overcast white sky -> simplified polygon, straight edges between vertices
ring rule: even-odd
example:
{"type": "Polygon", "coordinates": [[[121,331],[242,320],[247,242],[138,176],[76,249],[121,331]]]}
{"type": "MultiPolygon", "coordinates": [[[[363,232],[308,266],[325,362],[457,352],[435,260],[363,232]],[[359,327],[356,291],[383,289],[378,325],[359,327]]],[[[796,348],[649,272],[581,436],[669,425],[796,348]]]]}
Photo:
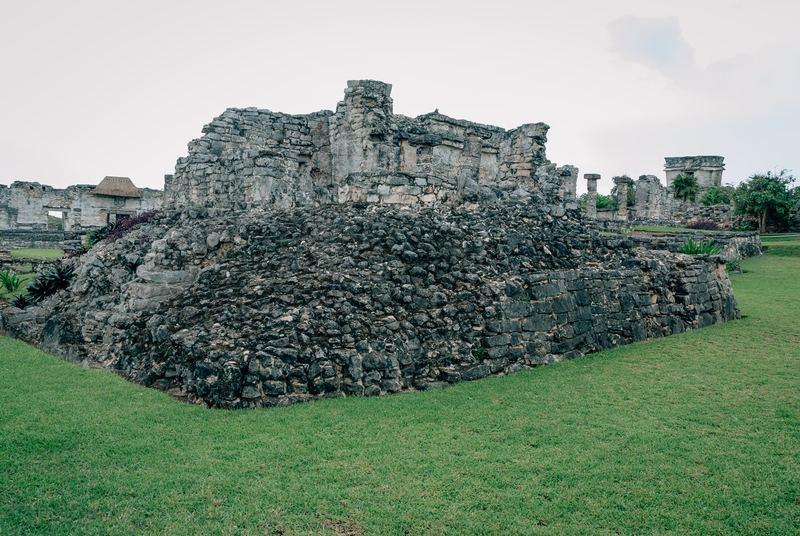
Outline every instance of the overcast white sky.
{"type": "Polygon", "coordinates": [[[757,172],[787,168],[800,175],[800,0],[472,1],[255,1],[251,0],[23,1],[0,0],[0,185],[23,179],[61,187],[78,183],[96,184],[106,175],[128,176],[139,186],[161,188],[176,159],[187,154],[187,142],[201,135],[201,127],[230,107],[254,106],[292,114],[335,108],[349,79],[371,78],[393,83],[394,112],[413,116],[435,110],[451,116],[509,128],[541,120],[551,125],[547,153],[553,163],[577,165],[582,173],[601,173],[600,191],[610,191],[612,174],[655,174],[664,182],[664,156],[723,155],[727,166],[722,181],[736,183],[757,172]]]}

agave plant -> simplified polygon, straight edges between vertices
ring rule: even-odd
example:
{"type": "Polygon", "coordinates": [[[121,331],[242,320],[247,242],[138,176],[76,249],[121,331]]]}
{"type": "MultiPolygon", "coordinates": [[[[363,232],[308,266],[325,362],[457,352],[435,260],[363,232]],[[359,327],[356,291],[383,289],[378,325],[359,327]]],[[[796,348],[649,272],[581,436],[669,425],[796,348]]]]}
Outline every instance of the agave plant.
{"type": "Polygon", "coordinates": [[[13,292],[19,289],[21,285],[22,281],[18,274],[16,274],[12,271],[8,270],[9,271],[0,271],[0,287],[5,288],[6,292],[13,292]]]}
{"type": "Polygon", "coordinates": [[[22,309],[26,308],[27,306],[31,305],[31,303],[27,296],[22,293],[14,298],[11,302],[12,306],[22,309]]]}
{"type": "Polygon", "coordinates": [[[37,303],[61,289],[66,289],[70,281],[74,274],[74,271],[72,267],[59,264],[40,275],[30,284],[26,287],[31,303],[37,303]]]}
{"type": "Polygon", "coordinates": [[[106,226],[101,228],[87,233],[84,246],[86,250],[90,249],[96,244],[107,237],[116,227],[116,223],[110,223],[106,226]]]}
{"type": "Polygon", "coordinates": [[[715,255],[721,253],[721,247],[710,241],[704,241],[696,242],[689,238],[679,249],[680,253],[696,255],[699,254],[704,254],[715,255]]]}
{"type": "Polygon", "coordinates": [[[74,270],[71,266],[67,266],[62,264],[57,264],[45,273],[45,277],[53,281],[56,287],[56,290],[65,289],[69,286],[70,281],[74,274],[74,270]]]}

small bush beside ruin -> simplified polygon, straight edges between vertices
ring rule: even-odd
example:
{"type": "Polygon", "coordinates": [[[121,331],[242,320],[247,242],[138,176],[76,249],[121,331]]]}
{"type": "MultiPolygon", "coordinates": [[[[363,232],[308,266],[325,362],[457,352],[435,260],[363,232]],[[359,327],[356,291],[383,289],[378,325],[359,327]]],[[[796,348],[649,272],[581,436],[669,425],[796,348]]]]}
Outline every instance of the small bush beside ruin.
{"type": "Polygon", "coordinates": [[[715,255],[721,253],[721,248],[712,241],[702,241],[696,242],[689,238],[679,249],[680,253],[695,255],[715,255]]]}
{"type": "Polygon", "coordinates": [[[36,277],[34,281],[26,287],[27,295],[21,295],[11,303],[18,308],[23,308],[29,305],[38,303],[47,297],[55,293],[59,290],[67,288],[74,274],[73,268],[65,265],[57,265],[36,277]]]}
{"type": "Polygon", "coordinates": [[[17,274],[10,270],[0,271],[0,289],[5,289],[5,292],[10,293],[17,291],[20,287],[22,283],[22,278],[17,274]]]}
{"type": "Polygon", "coordinates": [[[85,246],[87,250],[99,242],[103,240],[115,241],[129,233],[134,227],[150,220],[162,212],[160,209],[153,209],[121,220],[94,231],[90,231],[86,236],[85,246]]]}

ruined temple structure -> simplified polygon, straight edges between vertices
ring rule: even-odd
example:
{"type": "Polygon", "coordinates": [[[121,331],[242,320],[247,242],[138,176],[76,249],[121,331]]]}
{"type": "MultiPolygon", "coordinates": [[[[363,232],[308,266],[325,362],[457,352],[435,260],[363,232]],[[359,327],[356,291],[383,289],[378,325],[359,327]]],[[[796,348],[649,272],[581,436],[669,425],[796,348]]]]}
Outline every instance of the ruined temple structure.
{"type": "Polygon", "coordinates": [[[622,202],[617,203],[621,208],[600,210],[596,209],[596,196],[597,182],[601,177],[596,174],[585,174],[588,192],[586,212],[589,218],[611,223],[623,224],[635,222],[642,223],[673,224],[685,225],[694,221],[707,220],[715,221],[723,228],[732,225],[733,210],[731,206],[704,207],[698,202],[709,188],[720,186],[724,167],[724,158],[720,156],[665,157],[666,185],[662,184],[658,177],[653,175],[641,175],[635,183],[627,177],[614,177],[618,200],[624,199],[629,186],[635,186],[635,205],[629,208],[622,202]],[[698,188],[698,192],[694,201],[675,198],[672,189],[672,182],[680,173],[696,177],[698,188]]]}
{"type": "Polygon", "coordinates": [[[107,176],[97,185],[75,185],[60,189],[34,182],[14,182],[8,187],[0,184],[0,231],[4,230],[25,231],[23,230],[46,231],[48,226],[48,214],[61,215],[63,231],[78,231],[101,227],[121,217],[162,207],[162,192],[158,190],[137,188],[129,178],[107,176]]]}
{"type": "Polygon", "coordinates": [[[681,174],[690,175],[695,177],[697,181],[700,196],[713,186],[721,186],[722,175],[724,168],[724,157],[720,156],[686,156],[682,157],[665,157],[665,168],[667,187],[670,188],[675,177],[681,174]]]}
{"type": "Polygon", "coordinates": [[[350,81],[337,111],[291,116],[253,108],[228,110],[204,128],[205,136],[189,143],[189,155],[178,160],[174,175],[166,177],[165,211],[116,242],[100,242],[82,257],[68,260],[76,274],[69,288],[24,311],[11,307],[0,310],[0,330],[73,362],[102,367],[190,402],[216,408],[266,407],[341,396],[376,396],[407,390],[422,390],[524,370],[619,345],[674,334],[740,317],[723,259],[718,256],[686,256],[652,248],[646,240],[602,235],[588,226],[575,201],[576,168],[557,168],[545,159],[546,124],[529,124],[510,131],[449,118],[435,112],[415,118],[393,115],[388,84],[372,81],[350,81]]]}
{"type": "Polygon", "coordinates": [[[530,199],[532,195],[549,204],[574,203],[578,170],[572,166],[556,167],[544,155],[548,127],[545,123],[526,124],[512,130],[455,119],[435,112],[413,118],[394,114],[390,84],[368,80],[349,81],[343,101],[338,104],[336,112],[327,111],[293,116],[256,108],[228,109],[203,129],[205,135],[189,144],[189,156],[178,160],[174,175],[167,176],[164,188],[167,208],[209,207],[226,210],[270,206],[278,208],[352,202],[391,204],[471,203],[530,199]]]}

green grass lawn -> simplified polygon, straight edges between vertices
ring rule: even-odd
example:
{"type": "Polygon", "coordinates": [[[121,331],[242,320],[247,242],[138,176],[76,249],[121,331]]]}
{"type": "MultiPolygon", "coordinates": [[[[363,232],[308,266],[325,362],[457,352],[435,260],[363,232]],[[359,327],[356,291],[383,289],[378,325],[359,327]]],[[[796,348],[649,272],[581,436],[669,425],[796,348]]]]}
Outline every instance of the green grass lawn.
{"type": "Polygon", "coordinates": [[[59,259],[63,257],[65,251],[58,249],[28,248],[30,249],[23,249],[11,250],[10,253],[11,257],[22,258],[52,258],[59,259]]]}
{"type": "Polygon", "coordinates": [[[377,398],[349,398],[267,410],[215,411],[187,405],[102,370],[85,369],[56,359],[12,339],[0,339],[0,534],[523,534],[800,534],[800,265],[800,257],[769,255],[742,261],[745,273],[732,276],[744,319],[655,341],[632,345],[505,377],[495,377],[434,391],[377,398]]]}

